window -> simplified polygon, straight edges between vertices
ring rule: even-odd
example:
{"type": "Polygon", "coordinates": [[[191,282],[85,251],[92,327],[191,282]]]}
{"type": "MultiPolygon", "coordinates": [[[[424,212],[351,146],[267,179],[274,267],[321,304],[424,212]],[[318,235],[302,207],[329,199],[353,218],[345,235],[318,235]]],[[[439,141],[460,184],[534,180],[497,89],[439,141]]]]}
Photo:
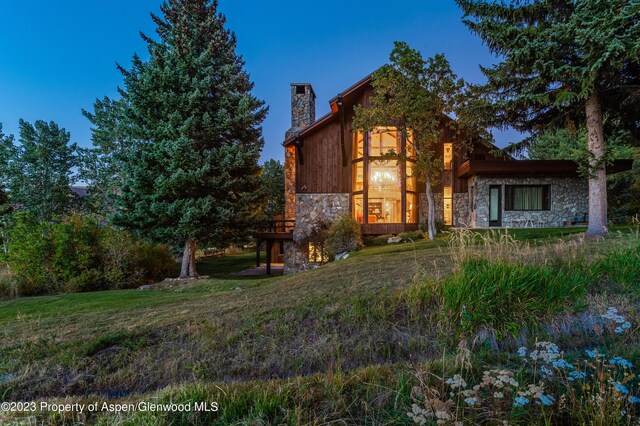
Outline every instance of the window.
{"type": "Polygon", "coordinates": [[[328,257],[322,245],[316,244],[310,242],[308,248],[308,258],[310,262],[319,263],[324,263],[328,262],[328,257]]]}
{"type": "Polygon", "coordinates": [[[362,191],[364,187],[364,180],[363,161],[360,161],[353,163],[352,168],[353,166],[353,170],[352,177],[353,175],[352,191],[356,192],[358,191],[362,191]]]}
{"type": "Polygon", "coordinates": [[[512,211],[535,211],[550,210],[550,185],[505,185],[505,210],[512,211]]]}
{"type": "Polygon", "coordinates": [[[402,192],[399,168],[396,161],[374,161],[369,164],[368,219],[368,223],[402,223],[402,213],[401,208],[402,192]]]}
{"type": "Polygon", "coordinates": [[[452,170],[453,158],[453,144],[449,142],[450,143],[443,143],[443,217],[445,225],[453,225],[453,204],[452,200],[453,192],[453,174],[452,170]]]}
{"type": "Polygon", "coordinates": [[[376,129],[369,134],[369,156],[381,156],[388,153],[391,150],[398,154],[401,152],[400,145],[400,134],[393,128],[386,128],[382,127],[376,129]]]}
{"type": "Polygon", "coordinates": [[[358,223],[364,223],[364,203],[363,205],[364,198],[362,194],[358,194],[353,196],[352,202],[353,210],[353,216],[358,223]]]}
{"type": "Polygon", "coordinates": [[[404,164],[406,164],[406,190],[409,191],[416,191],[416,176],[413,170],[415,164],[411,162],[408,161],[404,164]]]}
{"type": "Polygon", "coordinates": [[[443,150],[444,170],[452,170],[453,162],[453,144],[451,143],[444,143],[443,150]]]}
{"type": "Polygon", "coordinates": [[[352,155],[353,159],[358,159],[363,158],[364,154],[364,137],[363,133],[362,133],[358,131],[358,132],[353,133],[353,153],[352,155]]]}
{"type": "Polygon", "coordinates": [[[408,193],[406,195],[406,223],[418,223],[418,210],[417,195],[408,193]]]}

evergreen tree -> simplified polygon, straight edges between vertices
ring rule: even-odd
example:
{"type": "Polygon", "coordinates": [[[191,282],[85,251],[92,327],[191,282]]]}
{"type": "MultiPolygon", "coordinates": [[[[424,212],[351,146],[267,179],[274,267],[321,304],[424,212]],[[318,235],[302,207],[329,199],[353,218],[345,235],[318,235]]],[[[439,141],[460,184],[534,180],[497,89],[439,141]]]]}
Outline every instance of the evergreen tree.
{"type": "MultiPolygon", "coordinates": [[[[435,222],[435,203],[432,188],[441,179],[443,166],[442,159],[436,155],[436,145],[441,142],[442,129],[447,126],[458,133],[461,145],[466,144],[466,129],[471,127],[472,119],[462,119],[466,107],[469,101],[465,83],[454,74],[444,55],[439,54],[425,60],[420,53],[403,42],[395,42],[390,58],[390,63],[375,71],[372,76],[373,94],[370,98],[370,105],[366,107],[359,106],[355,107],[354,128],[366,132],[372,131],[376,126],[394,126],[402,132],[403,138],[415,154],[416,163],[412,171],[418,179],[426,183],[426,194],[429,213],[427,222],[429,238],[433,239],[437,233],[435,222]],[[456,114],[461,120],[454,122],[446,114],[456,114]]],[[[407,158],[402,153],[390,152],[387,156],[403,162],[407,158]]]]}
{"type": "Polygon", "coordinates": [[[132,144],[122,156],[123,180],[113,221],[151,239],[184,247],[180,277],[196,277],[195,259],[196,241],[208,245],[223,246],[245,235],[248,223],[252,217],[259,180],[258,160],[263,143],[260,125],[266,115],[265,105],[251,94],[253,85],[244,69],[244,61],[235,53],[236,37],[224,27],[225,17],[217,12],[217,2],[208,0],[168,0],[161,5],[162,16],[151,15],[157,27],[158,40],[142,34],[151,57],[146,61],[134,54],[130,71],[119,67],[124,76],[123,100],[125,121],[132,144]]]}
{"type": "Polygon", "coordinates": [[[262,213],[262,219],[269,220],[277,215],[284,214],[285,204],[285,176],[284,165],[278,161],[272,159],[265,162],[262,168],[262,172],[260,176],[260,209],[262,213]]]}
{"type": "Polygon", "coordinates": [[[502,58],[501,62],[490,68],[481,68],[488,79],[485,91],[490,103],[485,110],[492,124],[498,126],[510,125],[518,130],[531,133],[531,138],[524,141],[524,146],[547,129],[585,126],[587,133],[589,160],[589,235],[601,235],[607,233],[607,213],[605,135],[604,114],[611,120],[612,129],[606,134],[623,133],[637,141],[640,134],[638,119],[640,114],[640,3],[635,0],[522,0],[507,2],[496,2],[488,0],[455,0],[464,12],[466,25],[483,39],[493,53],[502,58]]]}
{"type": "Polygon", "coordinates": [[[20,136],[18,146],[11,146],[3,145],[5,167],[4,180],[9,191],[12,203],[18,208],[29,212],[38,221],[51,221],[56,216],[68,213],[74,197],[70,187],[74,182],[73,169],[77,164],[77,149],[76,144],[70,144],[70,133],[53,122],[36,121],[33,125],[23,120],[19,120],[20,136]]]}

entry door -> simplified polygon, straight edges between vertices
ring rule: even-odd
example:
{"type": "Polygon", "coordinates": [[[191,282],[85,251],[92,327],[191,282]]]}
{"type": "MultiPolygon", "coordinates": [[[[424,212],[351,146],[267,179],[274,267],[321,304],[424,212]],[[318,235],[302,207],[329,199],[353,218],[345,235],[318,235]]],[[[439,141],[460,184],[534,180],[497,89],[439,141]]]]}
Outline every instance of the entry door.
{"type": "Polygon", "coordinates": [[[502,227],[502,195],[501,186],[497,185],[491,185],[489,188],[490,192],[489,215],[489,226],[496,227],[502,227]]]}

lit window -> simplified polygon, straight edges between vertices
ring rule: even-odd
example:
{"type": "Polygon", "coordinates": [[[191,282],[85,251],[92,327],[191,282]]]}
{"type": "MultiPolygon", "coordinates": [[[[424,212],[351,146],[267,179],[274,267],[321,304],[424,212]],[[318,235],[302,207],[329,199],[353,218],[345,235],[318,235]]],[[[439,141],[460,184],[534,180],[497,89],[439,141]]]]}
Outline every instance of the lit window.
{"type": "Polygon", "coordinates": [[[363,161],[360,161],[353,164],[353,180],[352,191],[362,191],[364,187],[364,169],[363,165],[364,165],[363,161]]]}
{"type": "Polygon", "coordinates": [[[414,163],[407,161],[406,164],[406,190],[411,191],[415,191],[416,189],[416,178],[415,173],[413,169],[414,167],[414,163]]]}
{"type": "Polygon", "coordinates": [[[418,211],[417,196],[414,194],[406,194],[406,223],[417,223],[418,211]]]}
{"type": "Polygon", "coordinates": [[[362,194],[358,194],[360,195],[354,195],[353,198],[352,202],[353,208],[353,214],[355,218],[358,223],[364,223],[364,206],[363,202],[364,198],[362,194]]]}
{"type": "Polygon", "coordinates": [[[453,144],[451,143],[444,143],[444,150],[443,154],[444,166],[444,170],[452,170],[453,156],[453,144]]]}
{"type": "Polygon", "coordinates": [[[356,159],[363,158],[364,154],[364,137],[363,133],[358,131],[353,134],[353,159],[356,159]]]}
{"type": "Polygon", "coordinates": [[[324,263],[328,262],[328,257],[322,245],[316,244],[310,242],[308,248],[308,258],[310,262],[317,263],[324,263]]]}
{"type": "Polygon", "coordinates": [[[372,131],[369,136],[369,156],[381,156],[387,154],[392,151],[399,155],[400,151],[400,140],[398,132],[393,128],[388,128],[380,127],[372,131]]]}

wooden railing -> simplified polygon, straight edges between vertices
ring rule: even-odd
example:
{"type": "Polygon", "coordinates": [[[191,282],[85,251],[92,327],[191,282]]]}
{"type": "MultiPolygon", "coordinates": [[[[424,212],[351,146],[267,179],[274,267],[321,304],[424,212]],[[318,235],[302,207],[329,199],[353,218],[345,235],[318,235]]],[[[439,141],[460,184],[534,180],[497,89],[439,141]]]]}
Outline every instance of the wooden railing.
{"type": "Polygon", "coordinates": [[[289,233],[293,232],[295,225],[295,220],[269,220],[271,221],[266,221],[259,225],[257,229],[257,233],[261,234],[282,233],[289,233]]]}

